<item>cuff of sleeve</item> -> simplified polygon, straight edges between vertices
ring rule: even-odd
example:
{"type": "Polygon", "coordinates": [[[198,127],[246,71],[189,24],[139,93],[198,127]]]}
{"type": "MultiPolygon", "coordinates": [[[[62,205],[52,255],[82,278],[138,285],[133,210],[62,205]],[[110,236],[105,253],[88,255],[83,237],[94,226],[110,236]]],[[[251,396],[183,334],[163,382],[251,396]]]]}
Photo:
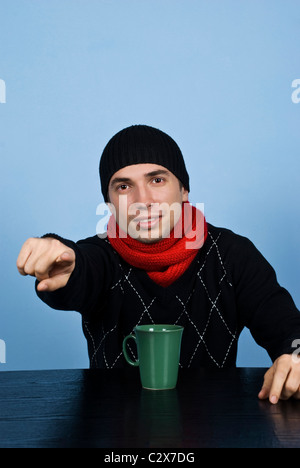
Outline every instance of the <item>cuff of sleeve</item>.
{"type": "Polygon", "coordinates": [[[277,352],[270,356],[273,362],[278,358],[283,355],[286,354],[291,354],[295,353],[298,355],[300,352],[300,330],[299,333],[294,335],[290,338],[282,343],[282,345],[278,351],[277,349],[277,352]]]}
{"type": "Polygon", "coordinates": [[[64,287],[59,289],[55,291],[49,292],[38,291],[37,288],[39,282],[37,279],[35,282],[35,290],[37,295],[40,299],[51,307],[58,310],[75,310],[76,298],[76,291],[79,289],[75,286],[78,284],[80,277],[80,253],[77,247],[75,242],[65,239],[55,234],[44,234],[41,238],[51,237],[56,239],[75,251],[76,258],[75,267],[67,283],[64,287]]]}

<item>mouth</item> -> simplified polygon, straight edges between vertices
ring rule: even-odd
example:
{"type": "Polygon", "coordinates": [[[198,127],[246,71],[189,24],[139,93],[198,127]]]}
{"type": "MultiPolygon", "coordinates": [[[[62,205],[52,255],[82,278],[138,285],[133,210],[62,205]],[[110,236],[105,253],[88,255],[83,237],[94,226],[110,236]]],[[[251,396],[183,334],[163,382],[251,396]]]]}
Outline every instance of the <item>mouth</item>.
{"type": "Polygon", "coordinates": [[[154,228],[159,224],[160,220],[163,217],[160,215],[152,215],[148,217],[139,217],[134,219],[134,221],[137,225],[137,227],[141,230],[149,230],[154,228]]]}

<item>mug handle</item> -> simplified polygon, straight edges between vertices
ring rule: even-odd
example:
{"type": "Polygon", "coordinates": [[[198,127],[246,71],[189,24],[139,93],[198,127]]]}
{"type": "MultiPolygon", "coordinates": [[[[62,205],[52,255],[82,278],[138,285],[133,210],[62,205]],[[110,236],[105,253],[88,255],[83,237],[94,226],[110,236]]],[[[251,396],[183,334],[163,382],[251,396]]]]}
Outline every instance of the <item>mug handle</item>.
{"type": "Polygon", "coordinates": [[[127,352],[126,345],[128,340],[130,339],[134,339],[135,342],[136,340],[136,339],[135,335],[131,335],[133,334],[126,336],[123,341],[123,353],[126,360],[130,365],[135,366],[139,366],[139,362],[138,358],[136,361],[131,360],[127,352]]]}

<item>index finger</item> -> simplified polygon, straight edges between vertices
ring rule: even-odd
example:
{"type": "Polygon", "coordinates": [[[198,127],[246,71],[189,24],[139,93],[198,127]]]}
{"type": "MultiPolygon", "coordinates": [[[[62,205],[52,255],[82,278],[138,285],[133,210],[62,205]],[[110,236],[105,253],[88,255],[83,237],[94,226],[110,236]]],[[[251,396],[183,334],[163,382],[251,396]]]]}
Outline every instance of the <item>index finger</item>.
{"type": "Polygon", "coordinates": [[[270,391],[270,395],[269,399],[271,403],[277,403],[279,399],[290,370],[290,366],[284,361],[279,360],[276,367],[273,378],[273,380],[270,391]]]}

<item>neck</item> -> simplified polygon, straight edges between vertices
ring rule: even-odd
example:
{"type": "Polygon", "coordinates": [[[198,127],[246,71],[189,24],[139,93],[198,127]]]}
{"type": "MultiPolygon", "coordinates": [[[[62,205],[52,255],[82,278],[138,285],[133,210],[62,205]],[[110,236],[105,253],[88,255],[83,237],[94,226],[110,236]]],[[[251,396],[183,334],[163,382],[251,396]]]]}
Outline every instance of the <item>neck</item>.
{"type": "Polygon", "coordinates": [[[207,228],[205,219],[202,212],[193,207],[189,204],[184,204],[181,217],[169,237],[153,243],[144,243],[125,235],[125,237],[121,236],[120,230],[113,217],[110,218],[108,225],[108,237],[112,246],[127,263],[138,268],[146,270],[151,278],[163,286],[167,286],[177,279],[188,267],[205,241],[207,236],[207,228]]]}

